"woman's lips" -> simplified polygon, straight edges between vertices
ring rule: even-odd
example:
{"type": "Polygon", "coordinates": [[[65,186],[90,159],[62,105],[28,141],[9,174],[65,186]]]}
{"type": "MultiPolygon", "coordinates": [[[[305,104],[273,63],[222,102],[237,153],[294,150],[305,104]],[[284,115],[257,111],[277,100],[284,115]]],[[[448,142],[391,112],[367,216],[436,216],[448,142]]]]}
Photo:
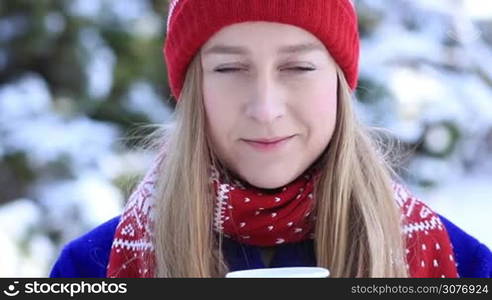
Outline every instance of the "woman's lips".
{"type": "Polygon", "coordinates": [[[280,148],[288,143],[295,135],[284,138],[278,139],[273,139],[272,141],[268,142],[264,142],[265,139],[259,141],[259,140],[242,140],[247,144],[257,150],[262,151],[271,151],[280,149],[280,148]]]}

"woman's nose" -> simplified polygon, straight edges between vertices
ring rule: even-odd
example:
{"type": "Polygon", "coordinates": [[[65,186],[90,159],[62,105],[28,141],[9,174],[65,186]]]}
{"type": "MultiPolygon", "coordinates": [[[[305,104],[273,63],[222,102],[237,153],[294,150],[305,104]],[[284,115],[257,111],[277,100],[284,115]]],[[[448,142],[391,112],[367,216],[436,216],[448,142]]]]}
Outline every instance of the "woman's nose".
{"type": "Polygon", "coordinates": [[[260,123],[271,123],[285,114],[285,100],[282,94],[281,88],[275,81],[272,75],[267,74],[265,71],[262,75],[257,77],[257,79],[253,88],[253,92],[247,104],[246,115],[260,123]]]}

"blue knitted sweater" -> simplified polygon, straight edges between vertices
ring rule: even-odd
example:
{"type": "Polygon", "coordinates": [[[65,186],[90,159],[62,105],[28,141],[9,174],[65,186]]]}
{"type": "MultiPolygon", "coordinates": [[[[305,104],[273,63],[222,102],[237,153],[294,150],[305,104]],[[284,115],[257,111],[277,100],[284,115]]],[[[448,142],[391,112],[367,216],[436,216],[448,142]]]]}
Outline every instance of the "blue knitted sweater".
{"type": "MultiPolygon", "coordinates": [[[[77,277],[96,278],[106,277],[106,269],[108,264],[111,247],[116,227],[119,221],[119,215],[82,236],[65,245],[51,271],[50,277],[64,277],[73,278],[77,277]]],[[[454,249],[454,253],[458,267],[459,277],[485,277],[490,278],[492,274],[492,253],[487,247],[442,216],[440,217],[447,230],[454,249]]],[[[276,246],[276,252],[269,267],[310,266],[316,266],[312,239],[302,242],[276,246]]],[[[266,267],[261,258],[260,248],[238,243],[229,239],[224,239],[223,248],[224,255],[231,271],[266,267]]]]}

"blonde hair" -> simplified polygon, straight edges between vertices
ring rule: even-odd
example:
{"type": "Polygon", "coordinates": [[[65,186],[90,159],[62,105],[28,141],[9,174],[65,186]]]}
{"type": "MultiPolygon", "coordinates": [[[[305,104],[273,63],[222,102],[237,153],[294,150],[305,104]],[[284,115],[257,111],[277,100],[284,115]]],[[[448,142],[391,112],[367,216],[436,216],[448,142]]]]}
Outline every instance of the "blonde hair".
{"type": "MultiPolygon", "coordinates": [[[[332,277],[408,277],[406,266],[404,237],[401,231],[401,214],[394,198],[391,185],[393,177],[397,176],[381,151],[381,146],[369,130],[358,122],[352,109],[352,95],[341,69],[337,65],[338,83],[337,123],[331,140],[321,159],[323,169],[321,178],[315,190],[316,201],[315,252],[317,265],[329,269],[332,277]]],[[[162,164],[156,190],[155,232],[156,277],[223,277],[229,269],[221,251],[223,236],[213,231],[213,220],[215,197],[209,181],[209,166],[218,162],[208,140],[206,118],[201,87],[202,71],[199,52],[189,66],[180,98],[177,104],[173,122],[164,126],[152,135],[158,147],[166,147],[166,156],[162,164]]]]}

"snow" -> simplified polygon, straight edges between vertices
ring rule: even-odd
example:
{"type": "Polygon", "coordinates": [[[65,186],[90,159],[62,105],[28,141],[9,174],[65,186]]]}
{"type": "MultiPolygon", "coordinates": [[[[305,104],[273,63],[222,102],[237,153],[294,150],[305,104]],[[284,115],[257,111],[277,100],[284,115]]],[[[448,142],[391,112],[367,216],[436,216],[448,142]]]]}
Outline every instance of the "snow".
{"type": "Polygon", "coordinates": [[[155,37],[161,30],[161,28],[164,24],[164,18],[155,14],[151,9],[149,0],[127,0],[123,1],[93,0],[75,0],[69,2],[69,10],[72,15],[91,19],[97,22],[111,24],[117,23],[119,28],[136,35],[140,37],[155,37]]]}
{"type": "Polygon", "coordinates": [[[120,131],[112,124],[94,121],[83,116],[67,119],[53,112],[51,97],[46,84],[40,76],[33,74],[27,74],[15,83],[0,88],[0,133],[3,133],[3,147],[11,152],[20,151],[26,152],[33,165],[40,166],[56,161],[62,156],[66,156],[72,161],[74,169],[82,168],[92,164],[97,157],[111,151],[120,131]],[[80,155],[80,149],[84,149],[84,155],[80,155]]]}
{"type": "MultiPolygon", "coordinates": [[[[45,183],[37,188],[41,204],[49,210],[47,213],[54,228],[63,229],[66,225],[67,220],[71,217],[77,218],[71,222],[77,221],[87,228],[94,227],[120,214],[124,201],[122,192],[118,189],[107,179],[95,172],[87,172],[79,175],[79,178],[72,180],[58,181],[50,183],[45,183]]],[[[81,229],[74,228],[77,232],[81,229]]],[[[70,234],[66,236],[74,236],[70,234]]]]}
{"type": "Polygon", "coordinates": [[[52,258],[55,254],[55,248],[50,239],[38,230],[43,216],[39,206],[33,201],[29,199],[19,199],[2,206],[0,210],[0,237],[0,243],[2,246],[2,254],[0,257],[0,277],[41,277],[46,276],[45,271],[50,268],[51,261],[46,258],[52,258]]]}
{"type": "Polygon", "coordinates": [[[73,1],[67,2],[64,4],[68,4],[68,8],[71,15],[76,16],[83,17],[91,19],[97,19],[102,11],[103,5],[103,0],[75,0],[73,1]]]}
{"type": "Polygon", "coordinates": [[[130,91],[126,99],[126,107],[132,111],[140,112],[148,116],[153,122],[157,123],[161,123],[169,119],[172,113],[168,107],[161,105],[165,101],[160,97],[149,83],[141,81],[137,81],[131,86],[130,91]]]}
{"type": "Polygon", "coordinates": [[[12,238],[12,237],[8,235],[4,232],[0,230],[0,243],[2,246],[2,254],[0,257],[0,264],[3,268],[0,268],[0,277],[16,277],[17,273],[19,260],[20,256],[19,253],[20,251],[16,243],[12,238]]]}
{"type": "Polygon", "coordinates": [[[47,31],[51,33],[52,34],[58,34],[64,31],[66,27],[66,23],[65,19],[63,15],[59,13],[51,12],[46,15],[44,19],[44,25],[47,31]]]}
{"type": "Polygon", "coordinates": [[[111,150],[117,136],[117,131],[114,126],[98,122],[91,121],[85,117],[81,117],[71,120],[64,120],[59,117],[53,115],[31,119],[29,122],[14,122],[10,125],[17,129],[6,136],[5,141],[10,147],[11,151],[26,151],[33,165],[40,166],[57,161],[60,157],[64,156],[71,160],[74,171],[94,163],[97,157],[111,150]],[[84,149],[84,155],[80,155],[80,149],[84,149]]]}
{"type": "Polygon", "coordinates": [[[492,20],[492,2],[490,1],[474,0],[464,0],[463,2],[465,11],[467,15],[473,19],[478,20],[492,20]]]}
{"type": "Polygon", "coordinates": [[[0,123],[1,127],[7,126],[9,122],[19,119],[25,119],[35,115],[43,114],[49,111],[51,107],[51,95],[49,92],[47,84],[39,75],[32,73],[27,73],[16,82],[12,84],[0,86],[0,123]]]}
{"type": "MultiPolygon", "coordinates": [[[[428,191],[420,191],[422,201],[426,202],[435,211],[439,213],[487,246],[492,250],[492,233],[490,229],[492,225],[490,221],[490,214],[492,207],[492,192],[491,188],[492,178],[492,174],[485,174],[469,174],[452,179],[447,182],[443,183],[436,188],[428,191]]],[[[415,187],[415,192],[419,189],[415,187]]]]}
{"type": "Polygon", "coordinates": [[[138,19],[147,14],[150,10],[150,5],[149,1],[145,0],[128,0],[124,1],[109,1],[110,5],[110,11],[116,15],[118,19],[122,20],[124,22],[129,22],[134,21],[138,19]]]}
{"type": "Polygon", "coordinates": [[[118,215],[121,211],[124,201],[122,193],[112,182],[114,178],[110,177],[98,170],[102,160],[115,153],[117,141],[121,133],[113,124],[91,120],[84,116],[75,116],[69,117],[60,115],[53,106],[52,97],[45,81],[37,74],[27,73],[16,81],[0,87],[0,154],[19,152],[25,153],[32,168],[44,170],[52,163],[62,160],[66,160],[74,179],[56,180],[48,173],[40,178],[31,188],[30,193],[37,201],[23,199],[15,200],[0,207],[0,242],[6,258],[1,261],[1,274],[5,276],[32,277],[46,276],[59,250],[42,230],[60,231],[64,243],[90,229],[118,215]],[[69,219],[71,226],[66,226],[69,219]]]}
{"type": "Polygon", "coordinates": [[[98,168],[103,175],[107,178],[114,179],[121,175],[138,173],[139,174],[145,174],[148,169],[151,165],[155,156],[154,154],[144,151],[139,151],[135,150],[135,151],[118,154],[110,154],[105,156],[101,156],[98,162],[98,168]]]}
{"type": "MultiPolygon", "coordinates": [[[[453,124],[460,135],[455,151],[446,158],[419,156],[413,157],[408,167],[410,189],[435,210],[488,246],[492,248],[491,222],[488,214],[492,209],[492,87],[486,82],[492,78],[492,47],[483,41],[483,34],[476,25],[476,21],[492,21],[492,1],[471,0],[409,1],[360,0],[371,13],[383,17],[361,46],[361,76],[387,88],[387,93],[375,103],[356,105],[357,112],[366,123],[386,128],[403,141],[416,145],[423,142],[426,149],[439,153],[452,142],[451,131],[442,123],[453,124]],[[437,183],[434,188],[422,188],[412,182],[421,180],[437,183]]],[[[68,174],[61,178],[47,172],[30,187],[29,195],[0,206],[0,242],[2,249],[0,260],[0,277],[45,277],[61,248],[48,238],[46,229],[60,233],[63,244],[119,214],[125,201],[125,193],[115,183],[122,178],[141,175],[149,168],[153,153],[134,150],[125,153],[120,146],[122,132],[113,124],[92,120],[82,115],[67,114],[60,110],[60,103],[74,103],[80,99],[56,99],[56,107],[46,81],[36,73],[23,73],[16,81],[0,85],[0,161],[4,155],[16,152],[25,153],[31,167],[41,172],[48,170],[51,163],[67,162],[68,174]]],[[[63,4],[68,6],[70,14],[125,31],[138,38],[152,38],[160,34],[166,19],[153,12],[148,1],[74,0],[63,4]]],[[[96,29],[88,27],[79,34],[80,55],[84,59],[87,93],[93,100],[104,101],[112,88],[117,57],[96,29]]],[[[151,85],[142,78],[134,81],[124,99],[125,109],[147,115],[153,123],[160,124],[171,117],[171,112],[151,85]]],[[[21,15],[0,18],[0,42],[7,42],[28,30],[26,19],[21,15]]],[[[61,34],[67,25],[66,16],[53,12],[47,14],[41,25],[51,35],[61,34]]],[[[10,54],[0,48],[0,69],[5,68],[10,54]]]]}
{"type": "Polygon", "coordinates": [[[450,122],[456,127],[461,137],[454,153],[444,159],[420,156],[413,157],[408,169],[410,180],[426,180],[436,183],[436,187],[425,190],[414,185],[411,189],[420,192],[421,198],[446,217],[490,247],[492,247],[492,235],[490,231],[490,217],[486,215],[492,208],[492,156],[490,144],[490,133],[492,129],[492,89],[476,71],[492,79],[492,48],[481,40],[482,32],[476,27],[475,20],[492,20],[492,2],[476,0],[454,1],[450,0],[434,1],[421,0],[405,1],[364,0],[360,2],[384,17],[368,38],[361,41],[361,75],[388,87],[391,96],[396,102],[396,107],[386,105],[386,112],[395,116],[378,119],[378,110],[370,111],[362,106],[361,112],[371,115],[363,118],[371,124],[386,127],[403,141],[417,144],[424,137],[424,144],[430,151],[441,152],[451,141],[451,134],[441,122],[450,122]],[[403,23],[404,19],[416,21],[417,27],[413,30],[406,29],[403,23]],[[450,48],[442,40],[458,41],[459,47],[450,48]],[[432,125],[427,133],[426,125],[432,125]],[[455,66],[456,70],[444,67],[455,66]]]}
{"type": "Polygon", "coordinates": [[[161,33],[164,26],[164,19],[160,16],[156,14],[149,14],[135,20],[131,30],[134,36],[142,37],[147,38],[152,38],[157,36],[161,33]]]}
{"type": "Polygon", "coordinates": [[[430,152],[435,153],[441,153],[447,149],[452,142],[452,137],[448,127],[441,125],[432,126],[426,134],[424,141],[424,145],[430,152]]]}
{"type": "Polygon", "coordinates": [[[80,47],[84,50],[83,54],[87,62],[86,64],[85,73],[87,78],[88,92],[92,99],[102,99],[108,95],[111,89],[113,82],[113,74],[116,61],[116,58],[112,50],[106,44],[98,32],[94,29],[83,29],[79,35],[79,41],[80,47]]]}
{"type": "Polygon", "coordinates": [[[13,238],[18,239],[27,233],[28,230],[36,226],[42,216],[41,211],[34,201],[27,199],[19,199],[2,206],[0,212],[0,227],[3,233],[13,238]],[[16,224],[16,227],[11,225],[16,224]]]}
{"type": "Polygon", "coordinates": [[[401,140],[409,143],[413,143],[417,141],[422,135],[425,130],[423,125],[421,123],[413,121],[409,121],[401,120],[402,121],[391,123],[393,124],[388,125],[388,129],[393,133],[401,140]]]}

